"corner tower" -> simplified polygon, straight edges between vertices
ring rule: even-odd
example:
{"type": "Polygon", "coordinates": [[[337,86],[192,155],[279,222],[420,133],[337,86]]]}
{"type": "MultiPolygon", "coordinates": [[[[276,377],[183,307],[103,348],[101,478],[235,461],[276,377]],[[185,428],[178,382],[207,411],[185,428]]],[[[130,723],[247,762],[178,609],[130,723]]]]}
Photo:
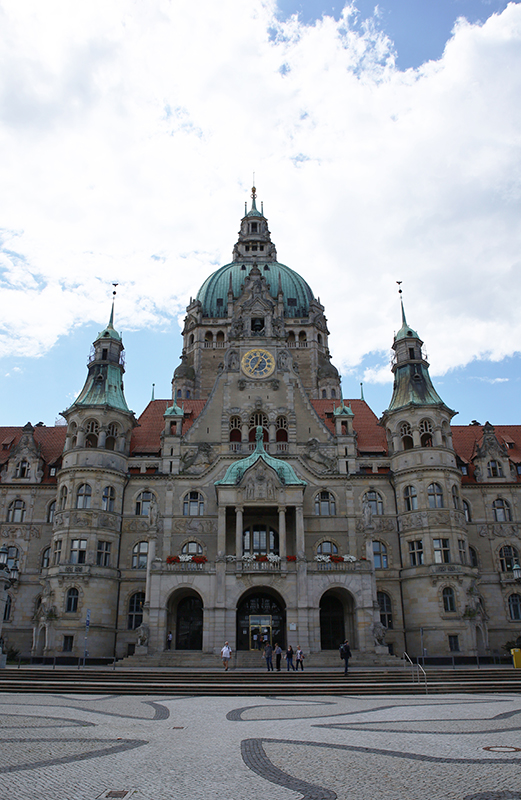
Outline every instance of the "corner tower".
{"type": "Polygon", "coordinates": [[[392,399],[380,422],[386,429],[396,500],[400,547],[404,616],[408,639],[407,646],[414,652],[446,652],[455,641],[459,641],[461,650],[472,653],[476,646],[476,638],[471,621],[462,617],[467,595],[477,571],[469,566],[467,530],[461,499],[461,474],[457,466],[450,428],[450,420],[456,413],[445,404],[436,391],[431,380],[422,340],[407,322],[401,300],[402,325],[393,342],[394,357],[393,362],[394,383],[392,399]]]}

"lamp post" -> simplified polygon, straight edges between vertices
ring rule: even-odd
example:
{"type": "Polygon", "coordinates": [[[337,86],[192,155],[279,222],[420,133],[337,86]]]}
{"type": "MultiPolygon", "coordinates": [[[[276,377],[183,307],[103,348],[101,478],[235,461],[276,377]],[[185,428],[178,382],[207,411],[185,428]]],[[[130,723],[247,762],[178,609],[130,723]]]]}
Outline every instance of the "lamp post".
{"type": "Polygon", "coordinates": [[[8,564],[8,547],[4,544],[0,549],[0,668],[5,668],[6,664],[6,656],[2,650],[2,629],[7,598],[7,592],[11,585],[19,579],[19,569],[17,560],[10,568],[8,564]]]}

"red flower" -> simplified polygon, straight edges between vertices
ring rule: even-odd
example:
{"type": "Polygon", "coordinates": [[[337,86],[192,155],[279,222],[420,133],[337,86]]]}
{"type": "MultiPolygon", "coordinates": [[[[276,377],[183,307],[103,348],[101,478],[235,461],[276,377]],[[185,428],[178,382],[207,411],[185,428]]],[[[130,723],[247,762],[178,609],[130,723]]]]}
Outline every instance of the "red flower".
{"type": "Polygon", "coordinates": [[[330,558],[331,561],[335,563],[343,563],[344,560],[342,556],[335,555],[331,555],[330,558]]]}
{"type": "Polygon", "coordinates": [[[267,556],[263,555],[257,555],[256,560],[259,562],[267,562],[268,560],[267,556]]]}
{"type": "Polygon", "coordinates": [[[192,562],[198,564],[202,564],[207,562],[207,557],[203,555],[196,555],[192,556],[192,562]]]}
{"type": "Polygon", "coordinates": [[[295,562],[296,560],[296,556],[292,555],[290,555],[286,557],[287,562],[288,561],[295,562]]]}
{"type": "Polygon", "coordinates": [[[167,564],[178,563],[180,562],[179,556],[168,556],[166,560],[166,562],[167,564]]]}

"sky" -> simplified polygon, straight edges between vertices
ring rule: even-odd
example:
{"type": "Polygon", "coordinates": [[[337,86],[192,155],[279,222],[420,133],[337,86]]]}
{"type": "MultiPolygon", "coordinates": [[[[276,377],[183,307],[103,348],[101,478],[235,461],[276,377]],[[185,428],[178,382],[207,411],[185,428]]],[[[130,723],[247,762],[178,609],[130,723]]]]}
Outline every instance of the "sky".
{"type": "Polygon", "coordinates": [[[345,398],[364,397],[379,416],[391,398],[390,346],[401,321],[396,281],[401,280],[407,318],[425,342],[435,386],[448,406],[459,412],[454,423],[521,424],[517,399],[521,386],[521,3],[491,0],[387,0],[377,6],[367,0],[333,4],[312,0],[220,0],[109,0],[71,3],[67,0],[0,0],[0,424],[52,423],[82,389],[91,342],[109,319],[112,283],[118,282],[115,325],[123,334],[126,351],[125,389],[128,405],[139,415],[151,397],[168,397],[182,346],[180,331],[186,305],[210,272],[230,260],[253,174],[280,260],[303,275],[326,308],[333,361],[342,372],[345,398]]]}

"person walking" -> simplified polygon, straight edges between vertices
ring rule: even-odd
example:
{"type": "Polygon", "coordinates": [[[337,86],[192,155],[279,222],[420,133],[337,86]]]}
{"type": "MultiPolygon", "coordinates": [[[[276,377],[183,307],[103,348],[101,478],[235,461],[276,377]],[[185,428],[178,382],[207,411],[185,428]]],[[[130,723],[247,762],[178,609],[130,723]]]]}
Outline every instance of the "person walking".
{"type": "Polygon", "coordinates": [[[275,644],[275,649],[274,649],[276,660],[276,671],[281,671],[281,664],[282,650],[280,646],[276,643],[275,644]]]}
{"type": "Polygon", "coordinates": [[[302,673],[304,670],[303,665],[304,655],[302,650],[299,645],[297,645],[296,656],[296,671],[298,671],[299,667],[299,663],[302,673]]]}
{"type": "Polygon", "coordinates": [[[221,650],[221,655],[222,661],[225,671],[228,671],[228,666],[231,655],[231,649],[227,640],[221,650]]]}
{"type": "Polygon", "coordinates": [[[169,649],[170,651],[173,638],[172,632],[170,631],[169,630],[167,637],[167,642],[166,644],[168,651],[169,649]]]}
{"type": "Polygon", "coordinates": [[[272,659],[273,653],[273,649],[271,645],[267,642],[264,649],[264,656],[266,660],[267,671],[273,671],[273,663],[272,659]]]}
{"type": "Polygon", "coordinates": [[[291,666],[291,670],[295,671],[295,667],[293,663],[293,656],[294,652],[292,646],[290,645],[289,644],[286,652],[287,670],[288,671],[289,671],[291,666]]]}
{"type": "Polygon", "coordinates": [[[339,647],[340,656],[344,661],[344,675],[348,675],[348,665],[349,659],[352,655],[347,638],[344,643],[339,647]]]}

